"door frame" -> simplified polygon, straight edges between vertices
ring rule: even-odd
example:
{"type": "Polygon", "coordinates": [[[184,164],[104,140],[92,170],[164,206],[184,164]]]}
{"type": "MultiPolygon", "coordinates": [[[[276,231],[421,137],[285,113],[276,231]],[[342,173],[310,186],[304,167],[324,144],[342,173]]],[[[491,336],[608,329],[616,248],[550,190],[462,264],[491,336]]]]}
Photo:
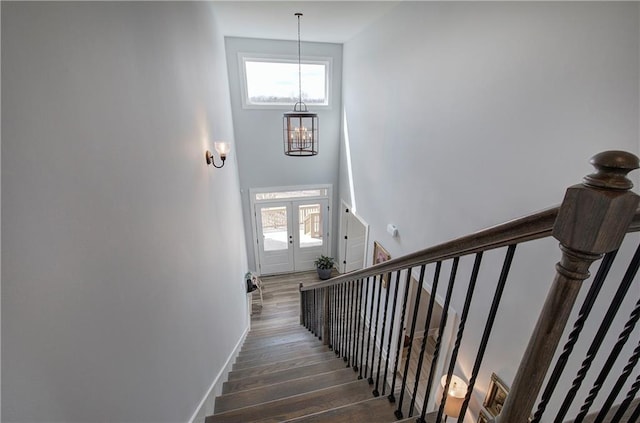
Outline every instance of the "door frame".
{"type": "MultiPolygon", "coordinates": [[[[260,268],[260,258],[258,232],[256,211],[255,204],[265,204],[289,201],[294,202],[300,200],[306,201],[321,200],[327,200],[328,207],[325,226],[326,229],[327,255],[332,256],[332,236],[333,228],[332,224],[333,202],[333,186],[330,184],[316,184],[312,185],[285,186],[273,187],[249,188],[252,232],[254,255],[258,274],[262,274],[260,268]],[[326,195],[282,198],[265,200],[256,200],[256,194],[271,192],[282,192],[312,190],[315,189],[326,190],[326,195]]],[[[290,272],[280,272],[283,273],[292,273],[290,272]]]]}
{"type": "Polygon", "coordinates": [[[369,238],[369,226],[352,208],[344,199],[341,199],[341,208],[339,212],[339,222],[338,245],[338,257],[337,262],[340,273],[346,273],[346,263],[344,263],[348,248],[344,238],[347,234],[347,226],[345,221],[345,214],[348,213],[354,216],[365,228],[365,238],[363,256],[363,268],[366,267],[369,248],[368,244],[369,238]],[[344,210],[350,210],[347,212],[344,210]]]}

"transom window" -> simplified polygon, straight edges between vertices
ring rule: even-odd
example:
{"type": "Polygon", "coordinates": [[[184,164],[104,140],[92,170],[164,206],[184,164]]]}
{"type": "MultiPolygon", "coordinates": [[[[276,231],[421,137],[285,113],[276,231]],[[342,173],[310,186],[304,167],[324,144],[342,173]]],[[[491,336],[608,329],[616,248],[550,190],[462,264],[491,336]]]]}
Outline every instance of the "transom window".
{"type": "MultiPolygon", "coordinates": [[[[243,75],[243,108],[289,108],[299,101],[299,93],[298,64],[297,57],[277,57],[267,56],[257,57],[239,53],[241,68],[243,75]]],[[[329,79],[331,64],[331,59],[306,59],[301,59],[302,100],[309,106],[329,106],[329,79]]]]}

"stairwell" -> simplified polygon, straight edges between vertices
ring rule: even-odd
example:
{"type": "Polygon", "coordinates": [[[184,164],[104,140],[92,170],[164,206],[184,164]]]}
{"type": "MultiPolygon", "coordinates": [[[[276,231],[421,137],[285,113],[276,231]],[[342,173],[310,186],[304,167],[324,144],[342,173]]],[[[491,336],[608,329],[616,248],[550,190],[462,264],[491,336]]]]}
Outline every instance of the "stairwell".
{"type": "MultiPolygon", "coordinates": [[[[252,309],[251,329],[224,386],[222,395],[216,398],[214,415],[207,417],[206,423],[233,422],[373,422],[415,421],[415,416],[397,421],[394,416],[395,404],[390,403],[386,396],[374,397],[366,378],[358,379],[358,374],[309,331],[299,324],[300,305],[298,283],[318,280],[314,271],[297,275],[263,278],[264,304],[260,305],[259,296],[255,294],[252,309]]],[[[435,421],[435,416],[428,415],[427,422],[435,421]]]]}

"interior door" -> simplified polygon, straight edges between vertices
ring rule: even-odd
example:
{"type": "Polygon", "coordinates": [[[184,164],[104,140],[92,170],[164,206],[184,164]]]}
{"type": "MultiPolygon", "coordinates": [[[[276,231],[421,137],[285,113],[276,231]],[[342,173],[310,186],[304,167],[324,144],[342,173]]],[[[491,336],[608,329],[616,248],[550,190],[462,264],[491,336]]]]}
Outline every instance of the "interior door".
{"type": "Polygon", "coordinates": [[[300,200],[292,202],[294,229],[294,271],[300,271],[311,270],[315,269],[314,261],[321,255],[326,255],[328,251],[328,231],[327,227],[328,201],[324,199],[317,199],[313,200],[300,200]]]}
{"type": "Polygon", "coordinates": [[[345,273],[364,268],[365,260],[365,253],[367,238],[368,226],[363,222],[354,213],[349,213],[348,218],[347,232],[345,266],[345,273]]]}
{"type": "Polygon", "coordinates": [[[368,231],[368,225],[352,212],[349,206],[343,202],[340,220],[339,247],[339,261],[341,273],[345,273],[364,268],[368,231]]]}
{"type": "Polygon", "coordinates": [[[278,202],[280,203],[257,204],[255,206],[258,237],[258,245],[260,269],[260,274],[265,274],[280,273],[294,271],[294,236],[292,214],[292,202],[278,202]]]}

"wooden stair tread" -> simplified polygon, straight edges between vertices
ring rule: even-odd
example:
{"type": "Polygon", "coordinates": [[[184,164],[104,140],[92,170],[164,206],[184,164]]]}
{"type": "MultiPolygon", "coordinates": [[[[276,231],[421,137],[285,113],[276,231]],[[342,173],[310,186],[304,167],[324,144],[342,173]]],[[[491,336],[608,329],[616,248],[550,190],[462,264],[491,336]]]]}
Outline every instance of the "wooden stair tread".
{"type": "Polygon", "coordinates": [[[330,351],[325,351],[320,353],[307,355],[277,362],[265,364],[258,362],[246,362],[250,364],[253,363],[259,365],[251,367],[235,368],[229,375],[228,380],[235,380],[257,375],[266,374],[298,367],[336,359],[336,357],[334,353],[330,351]]]}
{"type": "Polygon", "coordinates": [[[219,423],[228,422],[232,423],[243,422],[281,422],[298,417],[358,402],[371,398],[371,390],[367,382],[363,380],[356,381],[282,399],[206,417],[205,423],[219,423]]]}
{"type": "Polygon", "coordinates": [[[237,361],[249,361],[249,359],[254,356],[258,356],[273,355],[282,352],[291,352],[293,349],[302,351],[303,350],[308,350],[324,346],[318,339],[308,339],[310,340],[292,342],[271,346],[257,348],[246,351],[241,351],[238,355],[237,361]]]}
{"type": "Polygon", "coordinates": [[[290,333],[256,339],[247,339],[243,345],[242,350],[243,352],[247,352],[263,348],[271,347],[303,341],[317,341],[317,338],[311,332],[302,332],[298,333],[290,333]]]}
{"type": "Polygon", "coordinates": [[[222,393],[225,394],[256,388],[263,385],[268,385],[285,381],[341,369],[345,368],[345,364],[342,360],[336,359],[299,367],[265,374],[261,374],[237,380],[224,381],[222,393]]]}
{"type": "Polygon", "coordinates": [[[292,350],[289,352],[283,353],[285,352],[270,354],[265,353],[252,359],[237,361],[233,366],[233,370],[238,370],[246,368],[262,366],[276,363],[287,360],[307,357],[330,352],[326,346],[320,345],[317,347],[302,351],[292,350]]]}
{"type": "MultiPolygon", "coordinates": [[[[355,422],[382,423],[393,422],[397,420],[394,413],[397,408],[397,404],[389,402],[387,398],[382,396],[343,406],[311,415],[304,416],[287,421],[291,423],[307,422],[305,423],[318,422],[355,422]]],[[[429,423],[435,423],[435,416],[425,419],[429,423]]],[[[405,420],[415,422],[415,416],[405,420]]],[[[407,410],[408,404],[404,405],[403,410],[407,410]]]]}
{"type": "Polygon", "coordinates": [[[307,376],[270,385],[263,386],[253,389],[220,396],[216,398],[215,409],[215,413],[219,413],[284,398],[295,395],[327,388],[336,385],[348,383],[354,381],[357,377],[351,369],[343,368],[342,369],[324,373],[307,376]]]}

